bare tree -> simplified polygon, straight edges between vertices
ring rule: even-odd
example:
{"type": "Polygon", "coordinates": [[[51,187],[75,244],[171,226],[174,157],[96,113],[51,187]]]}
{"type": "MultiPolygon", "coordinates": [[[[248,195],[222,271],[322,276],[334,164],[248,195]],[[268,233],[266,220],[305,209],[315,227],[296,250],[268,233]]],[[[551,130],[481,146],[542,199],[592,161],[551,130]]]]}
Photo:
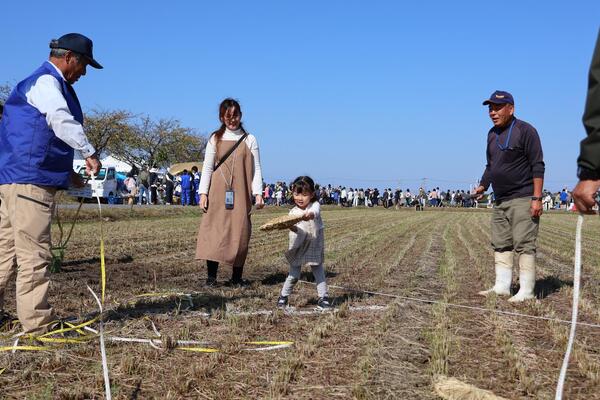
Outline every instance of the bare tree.
{"type": "Polygon", "coordinates": [[[106,110],[93,109],[90,113],[85,115],[85,132],[90,142],[94,147],[99,155],[112,148],[118,147],[123,140],[127,138],[131,129],[131,121],[133,117],[130,112],[123,110],[116,110],[112,111],[106,110]]]}
{"type": "Polygon", "coordinates": [[[12,85],[11,85],[7,83],[7,84],[0,85],[0,103],[4,104],[8,98],[12,90],[12,85]]]}
{"type": "Polygon", "coordinates": [[[148,116],[143,116],[123,134],[123,140],[114,146],[110,146],[111,153],[127,162],[138,165],[151,165],[166,166],[176,162],[195,160],[200,161],[202,153],[206,144],[206,139],[189,128],[182,127],[179,121],[172,119],[162,119],[155,122],[148,116]]]}

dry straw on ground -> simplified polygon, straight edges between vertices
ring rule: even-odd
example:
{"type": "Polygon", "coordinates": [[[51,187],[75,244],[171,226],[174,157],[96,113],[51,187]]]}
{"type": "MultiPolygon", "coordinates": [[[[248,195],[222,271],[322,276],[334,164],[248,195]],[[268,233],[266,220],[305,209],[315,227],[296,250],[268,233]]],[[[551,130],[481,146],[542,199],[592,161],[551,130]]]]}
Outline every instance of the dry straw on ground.
{"type": "Polygon", "coordinates": [[[288,229],[303,219],[303,216],[289,215],[285,215],[283,216],[274,218],[270,220],[266,223],[261,226],[260,229],[265,231],[276,230],[281,230],[288,229]]]}
{"type": "MultiPolygon", "coordinates": [[[[538,285],[544,292],[536,302],[514,305],[500,297],[484,299],[476,293],[494,281],[493,250],[490,246],[488,210],[400,210],[322,207],[325,230],[325,264],[331,297],[340,310],[336,313],[313,313],[318,298],[314,285],[297,285],[289,301],[299,312],[288,314],[276,309],[276,302],[289,268],[284,256],[288,246],[287,235],[254,230],[243,276],[251,281],[250,287],[204,287],[206,266],[193,261],[201,209],[193,207],[125,207],[103,209],[106,253],[107,298],[104,324],[106,335],[153,340],[154,347],[146,343],[108,342],[106,346],[113,399],[333,399],[499,399],[552,399],[567,338],[568,324],[492,314],[491,310],[569,319],[571,308],[575,215],[559,212],[546,212],[538,241],[538,285]],[[342,287],[490,309],[489,314],[451,307],[437,308],[430,304],[370,295],[342,287]],[[221,350],[217,353],[201,353],[174,349],[176,341],[201,342],[221,350]],[[265,352],[249,351],[255,341],[294,341],[294,346],[265,352]],[[434,374],[458,378],[444,397],[434,392],[434,374]],[[369,307],[386,307],[384,311],[368,312],[369,307]],[[363,312],[347,312],[358,306],[363,312]],[[274,310],[268,316],[259,310],[274,310]]],[[[78,344],[50,344],[51,352],[0,352],[0,399],[79,399],[104,398],[104,388],[97,340],[78,344]]],[[[51,303],[59,315],[84,320],[97,308],[85,285],[99,290],[98,212],[93,204],[85,204],[66,252],[62,272],[52,275],[51,303]]],[[[600,400],[599,330],[584,325],[578,331],[563,398],[600,400]]],[[[600,324],[600,218],[586,221],[583,244],[584,275],[581,304],[581,322],[600,324]]],[[[278,206],[252,212],[252,223],[256,227],[285,212],[278,206]]],[[[5,310],[16,310],[14,277],[7,287],[5,310]]],[[[77,208],[62,206],[61,217],[67,227],[77,208]]],[[[0,332],[0,339],[10,344],[17,329],[0,332]]],[[[232,270],[219,267],[218,282],[226,282],[232,270]]],[[[301,280],[310,280],[311,270],[305,269],[301,280]]]]}
{"type": "Polygon", "coordinates": [[[436,378],[434,385],[435,392],[442,398],[446,400],[507,400],[506,398],[497,396],[490,391],[481,389],[469,384],[462,382],[457,379],[440,376],[436,378]]]}

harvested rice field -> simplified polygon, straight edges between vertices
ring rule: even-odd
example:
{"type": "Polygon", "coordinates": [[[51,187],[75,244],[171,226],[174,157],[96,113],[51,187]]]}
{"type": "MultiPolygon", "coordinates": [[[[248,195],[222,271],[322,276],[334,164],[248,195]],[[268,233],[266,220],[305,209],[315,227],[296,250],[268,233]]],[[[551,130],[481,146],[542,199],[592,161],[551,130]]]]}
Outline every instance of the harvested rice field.
{"type": "MultiPolygon", "coordinates": [[[[112,397],[118,399],[441,399],[434,386],[441,375],[509,399],[552,399],[568,338],[569,325],[555,320],[570,320],[576,216],[559,211],[543,215],[538,243],[537,300],[514,305],[499,297],[482,298],[477,292],[492,285],[494,277],[488,210],[405,210],[324,208],[327,277],[336,312],[314,312],[317,296],[311,282],[299,283],[290,299],[293,312],[277,311],[275,305],[288,268],[282,253],[287,249],[287,231],[262,232],[256,228],[288,210],[272,207],[253,214],[254,231],[244,276],[252,282],[248,287],[203,287],[207,269],[194,260],[197,230],[201,214],[195,208],[106,209],[104,213],[107,283],[103,319],[112,397]],[[551,318],[537,319],[494,312],[501,311],[551,318]],[[480,309],[456,308],[451,303],[480,309]],[[116,338],[145,340],[126,342],[116,338]]],[[[41,343],[48,350],[0,352],[0,397],[8,399],[85,399],[105,397],[99,341],[91,330],[82,329],[80,333],[52,336],[58,338],[74,338],[81,343],[41,343]]],[[[86,285],[100,294],[99,221],[95,209],[85,209],[66,251],[61,272],[52,274],[50,302],[61,317],[75,317],[79,323],[96,316],[98,307],[86,285]]],[[[600,328],[582,324],[578,328],[565,388],[565,399],[600,399],[600,328]]],[[[600,325],[600,219],[587,216],[583,233],[583,271],[579,321],[600,325]]],[[[11,336],[19,332],[19,326],[7,326],[0,334],[3,347],[12,345],[11,336]]],[[[6,292],[6,309],[14,313],[14,281],[6,292]]],[[[60,210],[66,227],[75,210],[60,210]]],[[[229,280],[230,268],[219,270],[219,282],[229,280]]],[[[303,274],[304,280],[311,281],[309,268],[303,274]]],[[[89,326],[97,331],[97,321],[89,326]]],[[[59,227],[53,226],[55,239],[59,227]]]]}

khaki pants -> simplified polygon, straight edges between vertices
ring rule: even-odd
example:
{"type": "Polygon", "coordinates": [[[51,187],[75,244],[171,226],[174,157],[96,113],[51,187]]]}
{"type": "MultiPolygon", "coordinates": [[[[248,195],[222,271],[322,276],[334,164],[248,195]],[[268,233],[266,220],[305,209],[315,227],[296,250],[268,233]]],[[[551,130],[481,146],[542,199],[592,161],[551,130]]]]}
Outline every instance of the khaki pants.
{"type": "Polygon", "coordinates": [[[4,304],[4,295],[7,283],[16,270],[17,274],[16,283],[16,294],[17,314],[25,332],[29,333],[43,330],[46,325],[55,319],[53,311],[47,300],[50,280],[47,268],[51,260],[51,240],[50,235],[52,214],[54,206],[54,196],[57,189],[27,184],[5,184],[0,186],[0,310],[4,304]]]}
{"type": "Polygon", "coordinates": [[[491,222],[491,237],[492,245],[495,251],[510,251],[514,250],[517,254],[536,254],[536,243],[539,227],[539,218],[532,218],[530,212],[530,207],[531,201],[529,197],[525,197],[504,201],[496,205],[493,211],[491,222]]]}

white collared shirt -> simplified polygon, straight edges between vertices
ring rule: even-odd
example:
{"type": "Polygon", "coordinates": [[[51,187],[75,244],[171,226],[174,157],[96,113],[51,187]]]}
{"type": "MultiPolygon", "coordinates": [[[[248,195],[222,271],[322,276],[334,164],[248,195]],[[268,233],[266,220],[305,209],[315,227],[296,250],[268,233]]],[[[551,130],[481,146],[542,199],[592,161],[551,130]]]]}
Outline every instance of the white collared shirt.
{"type": "MultiPolygon", "coordinates": [[[[40,76],[30,87],[25,90],[26,99],[28,103],[40,111],[46,118],[47,123],[57,137],[74,149],[81,152],[83,158],[87,158],[95,153],[95,148],[91,145],[84,132],[83,127],[73,116],[62,93],[62,85],[54,76],[47,74],[40,76]]],[[[52,63],[47,61],[60,75],[64,79],[62,72],[52,63]]]]}

